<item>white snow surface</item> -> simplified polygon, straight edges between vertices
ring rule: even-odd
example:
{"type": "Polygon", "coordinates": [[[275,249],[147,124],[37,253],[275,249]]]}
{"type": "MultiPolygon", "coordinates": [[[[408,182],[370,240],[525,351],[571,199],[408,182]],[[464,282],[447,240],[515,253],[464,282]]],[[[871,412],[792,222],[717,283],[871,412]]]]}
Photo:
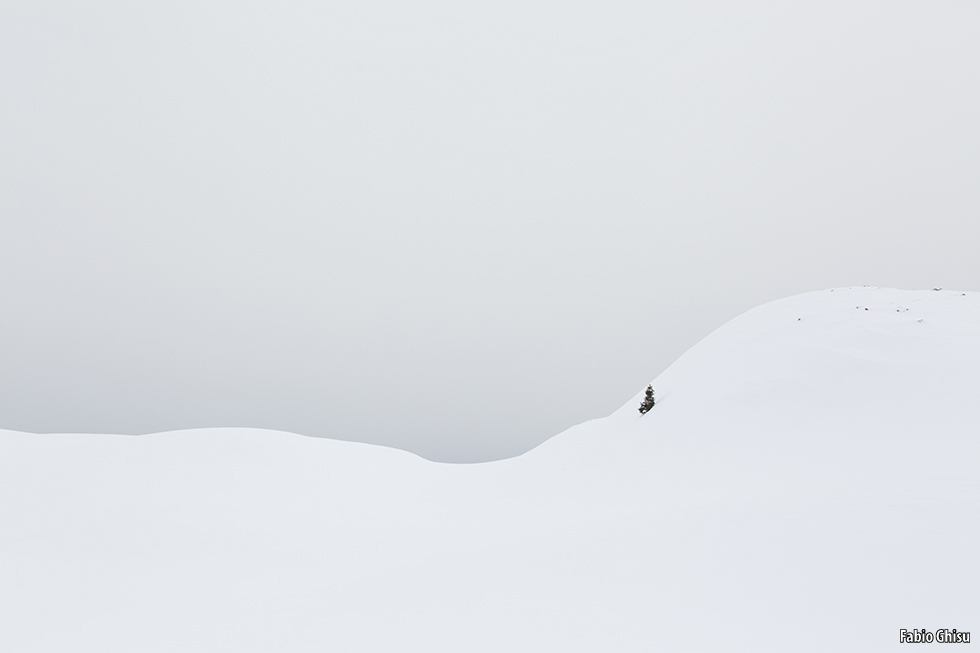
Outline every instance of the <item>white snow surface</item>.
{"type": "MultiPolygon", "coordinates": [[[[644,389],[613,415],[574,427],[518,458],[476,465],[441,465],[395,449],[260,430],[208,429],[142,436],[0,433],[0,650],[22,652],[367,651],[900,651],[899,628],[956,628],[980,636],[980,293],[843,288],[800,295],[755,308],[714,332],[653,381],[659,403],[645,417],[637,412],[644,389]]],[[[473,405],[474,422],[493,405],[473,405]]]]}

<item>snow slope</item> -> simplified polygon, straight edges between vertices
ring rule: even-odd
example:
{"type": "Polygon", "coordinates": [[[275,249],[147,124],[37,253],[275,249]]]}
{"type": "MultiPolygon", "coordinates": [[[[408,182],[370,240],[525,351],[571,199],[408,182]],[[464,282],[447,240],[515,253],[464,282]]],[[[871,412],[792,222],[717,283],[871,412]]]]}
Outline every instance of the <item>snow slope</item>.
{"type": "Polygon", "coordinates": [[[574,427],[519,458],[477,465],[438,465],[399,450],[257,430],[213,429],[141,436],[0,434],[0,649],[7,651],[236,651],[895,651],[900,628],[956,628],[980,637],[980,442],[980,293],[853,288],[808,293],[761,306],[733,320],[697,345],[654,381],[659,403],[646,417],[637,413],[643,391],[612,416],[574,427]]]}

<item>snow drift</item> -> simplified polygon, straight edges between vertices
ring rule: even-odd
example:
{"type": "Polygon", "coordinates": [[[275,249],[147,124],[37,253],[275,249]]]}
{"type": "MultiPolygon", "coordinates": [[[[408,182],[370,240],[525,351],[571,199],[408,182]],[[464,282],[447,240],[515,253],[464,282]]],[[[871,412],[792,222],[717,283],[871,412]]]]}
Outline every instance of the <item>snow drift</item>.
{"type": "Polygon", "coordinates": [[[810,293],[767,304],[738,317],[705,339],[654,380],[659,404],[642,418],[637,411],[642,392],[611,416],[575,427],[518,458],[477,465],[438,465],[399,450],[257,430],[212,429],[141,436],[0,434],[0,649],[14,651],[657,651],[881,651],[897,649],[900,628],[978,630],[980,515],[980,294],[853,287],[810,293]]]}

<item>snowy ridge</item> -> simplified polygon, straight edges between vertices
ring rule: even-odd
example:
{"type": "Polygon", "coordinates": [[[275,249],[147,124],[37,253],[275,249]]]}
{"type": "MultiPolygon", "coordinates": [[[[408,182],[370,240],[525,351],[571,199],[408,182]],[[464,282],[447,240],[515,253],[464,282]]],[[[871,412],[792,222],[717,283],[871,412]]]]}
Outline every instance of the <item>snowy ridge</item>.
{"type": "Polygon", "coordinates": [[[644,417],[637,412],[643,391],[613,415],[575,427],[518,458],[477,465],[442,465],[393,449],[248,429],[211,429],[140,436],[0,434],[0,649],[16,651],[764,651],[900,651],[899,628],[954,628],[979,633],[980,527],[980,293],[853,288],[809,293],[767,304],[736,318],[694,347],[654,381],[659,404],[644,417]]]}

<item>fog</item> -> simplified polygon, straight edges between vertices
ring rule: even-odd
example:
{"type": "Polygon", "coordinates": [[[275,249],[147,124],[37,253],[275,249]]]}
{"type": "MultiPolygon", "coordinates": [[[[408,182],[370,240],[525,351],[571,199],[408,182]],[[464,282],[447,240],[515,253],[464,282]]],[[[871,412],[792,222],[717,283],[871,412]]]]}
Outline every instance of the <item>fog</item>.
{"type": "Polygon", "coordinates": [[[813,289],[857,285],[980,290],[980,5],[969,2],[687,2],[265,2],[80,3],[7,0],[0,13],[0,428],[39,432],[142,433],[205,426],[251,426],[396,446],[436,460],[466,462],[517,455],[572,425],[611,413],[711,330],[759,303],[813,289]]]}

